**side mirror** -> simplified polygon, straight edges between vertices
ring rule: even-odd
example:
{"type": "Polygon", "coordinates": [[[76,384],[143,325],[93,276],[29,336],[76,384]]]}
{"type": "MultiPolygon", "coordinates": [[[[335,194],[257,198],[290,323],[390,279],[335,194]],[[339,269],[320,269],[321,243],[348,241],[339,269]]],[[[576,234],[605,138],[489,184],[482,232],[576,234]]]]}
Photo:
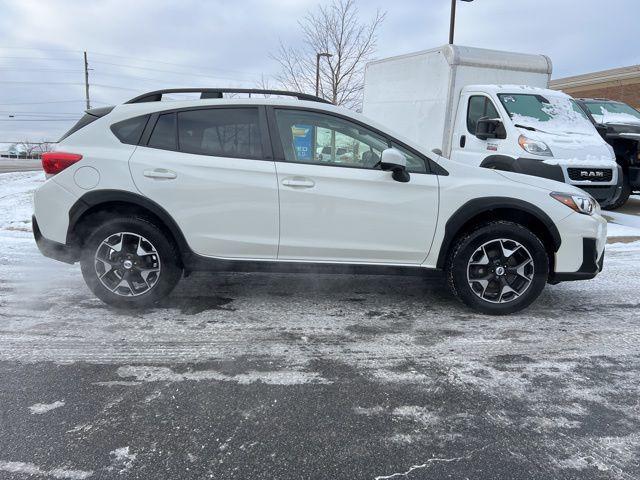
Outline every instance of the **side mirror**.
{"type": "Polygon", "coordinates": [[[388,148],[383,151],[381,156],[380,165],[382,170],[392,172],[392,178],[397,181],[404,183],[409,182],[410,178],[409,172],[406,170],[407,160],[404,154],[395,148],[388,148]]]}
{"type": "Polygon", "coordinates": [[[483,141],[491,138],[502,139],[506,138],[506,131],[501,120],[497,118],[482,117],[477,122],[475,136],[483,141]]]}

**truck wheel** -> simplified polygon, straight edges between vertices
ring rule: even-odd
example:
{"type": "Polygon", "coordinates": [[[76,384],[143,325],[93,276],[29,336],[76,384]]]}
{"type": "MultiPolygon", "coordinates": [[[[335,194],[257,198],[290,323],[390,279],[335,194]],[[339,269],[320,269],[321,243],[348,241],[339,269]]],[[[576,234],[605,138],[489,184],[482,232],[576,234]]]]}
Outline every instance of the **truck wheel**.
{"type": "Polygon", "coordinates": [[[624,176],[623,179],[621,194],[614,202],[602,208],[605,210],[615,210],[623,206],[627,202],[629,198],[632,193],[632,190],[628,180],[627,176],[624,176]]]}
{"type": "Polygon", "coordinates": [[[458,239],[448,259],[446,271],[449,285],[455,295],[468,306],[484,314],[501,315],[517,312],[527,307],[540,295],[547,281],[549,265],[548,255],[540,239],[524,226],[509,221],[493,221],[463,235],[458,239]]]}
{"type": "Polygon", "coordinates": [[[127,308],[138,308],[152,305],[167,296],[178,282],[182,274],[177,248],[161,229],[147,219],[136,216],[109,218],[92,231],[83,246],[81,257],[81,270],[86,283],[96,296],[106,303],[116,307],[127,308]]]}

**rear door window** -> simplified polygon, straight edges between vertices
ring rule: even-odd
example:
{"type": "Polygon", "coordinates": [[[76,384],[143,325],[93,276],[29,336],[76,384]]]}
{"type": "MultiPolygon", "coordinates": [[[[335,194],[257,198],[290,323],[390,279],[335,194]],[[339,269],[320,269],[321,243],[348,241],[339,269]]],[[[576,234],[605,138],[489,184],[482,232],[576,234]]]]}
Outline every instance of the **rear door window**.
{"type": "Polygon", "coordinates": [[[246,108],[218,108],[191,110],[178,112],[178,138],[180,151],[188,153],[224,157],[256,159],[263,158],[262,138],[260,128],[258,108],[248,107],[246,108]]]}
{"type": "Polygon", "coordinates": [[[161,149],[174,150],[176,149],[176,117],[175,113],[167,113],[159,116],[149,139],[148,146],[152,148],[157,148],[161,149]]]}

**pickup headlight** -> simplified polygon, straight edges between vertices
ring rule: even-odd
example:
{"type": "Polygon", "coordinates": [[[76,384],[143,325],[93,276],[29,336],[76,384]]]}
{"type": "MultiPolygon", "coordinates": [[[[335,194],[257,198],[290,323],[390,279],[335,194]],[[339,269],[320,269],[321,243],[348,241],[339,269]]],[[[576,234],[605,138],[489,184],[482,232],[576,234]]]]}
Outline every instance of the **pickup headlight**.
{"type": "Polygon", "coordinates": [[[518,142],[521,147],[522,148],[529,153],[542,156],[547,156],[552,157],[553,155],[550,149],[547,144],[541,141],[531,139],[523,135],[519,135],[518,142]]]}
{"type": "Polygon", "coordinates": [[[569,193],[551,192],[550,196],[562,203],[576,212],[587,215],[592,215],[597,211],[598,203],[591,197],[586,195],[568,194],[569,193]]]}

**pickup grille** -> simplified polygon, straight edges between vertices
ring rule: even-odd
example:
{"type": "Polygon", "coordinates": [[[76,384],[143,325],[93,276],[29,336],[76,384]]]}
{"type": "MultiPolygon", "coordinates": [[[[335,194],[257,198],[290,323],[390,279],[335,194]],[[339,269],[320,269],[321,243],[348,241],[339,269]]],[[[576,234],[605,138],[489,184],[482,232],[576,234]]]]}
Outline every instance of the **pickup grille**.
{"type": "Polygon", "coordinates": [[[569,178],[573,181],[581,181],[604,182],[610,182],[613,176],[613,172],[611,169],[593,168],[568,168],[568,172],[569,178]]]}

